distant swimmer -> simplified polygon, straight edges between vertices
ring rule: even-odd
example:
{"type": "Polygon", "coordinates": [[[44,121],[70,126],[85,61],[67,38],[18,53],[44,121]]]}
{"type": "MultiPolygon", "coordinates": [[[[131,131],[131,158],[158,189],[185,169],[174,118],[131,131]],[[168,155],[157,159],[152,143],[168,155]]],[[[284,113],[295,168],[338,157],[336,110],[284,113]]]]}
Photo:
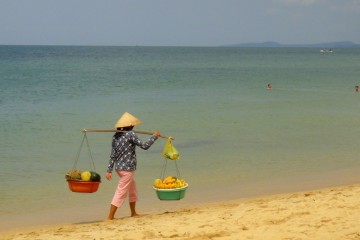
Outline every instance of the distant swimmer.
{"type": "Polygon", "coordinates": [[[270,83],[267,84],[267,89],[270,90],[272,90],[272,84],[270,83]]]}
{"type": "Polygon", "coordinates": [[[355,92],[359,92],[360,90],[358,85],[356,85],[355,88],[355,92]]]}

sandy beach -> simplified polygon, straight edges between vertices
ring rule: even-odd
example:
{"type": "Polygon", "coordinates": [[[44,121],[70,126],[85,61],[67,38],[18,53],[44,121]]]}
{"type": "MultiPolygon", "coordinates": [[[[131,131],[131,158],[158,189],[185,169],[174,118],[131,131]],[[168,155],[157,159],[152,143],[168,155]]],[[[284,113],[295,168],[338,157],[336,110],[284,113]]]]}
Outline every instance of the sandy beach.
{"type": "Polygon", "coordinates": [[[40,240],[75,239],[109,240],[128,239],[340,239],[360,239],[360,184],[309,191],[259,197],[250,199],[243,199],[217,203],[213,203],[186,209],[154,213],[134,218],[126,217],[109,221],[89,222],[58,226],[49,226],[23,230],[17,230],[13,232],[1,232],[0,237],[5,240],[35,239],[40,240]]]}

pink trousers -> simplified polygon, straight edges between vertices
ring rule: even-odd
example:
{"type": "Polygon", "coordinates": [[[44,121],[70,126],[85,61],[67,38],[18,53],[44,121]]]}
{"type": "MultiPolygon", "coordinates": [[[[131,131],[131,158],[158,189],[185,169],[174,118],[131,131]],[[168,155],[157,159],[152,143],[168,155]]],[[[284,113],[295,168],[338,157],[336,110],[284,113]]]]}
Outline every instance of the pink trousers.
{"type": "Polygon", "coordinates": [[[134,176],[135,172],[123,171],[118,171],[117,174],[118,174],[120,178],[113,198],[111,204],[117,207],[121,207],[125,200],[128,194],[129,194],[129,202],[136,202],[138,199],[138,195],[136,185],[134,178],[134,176]]]}

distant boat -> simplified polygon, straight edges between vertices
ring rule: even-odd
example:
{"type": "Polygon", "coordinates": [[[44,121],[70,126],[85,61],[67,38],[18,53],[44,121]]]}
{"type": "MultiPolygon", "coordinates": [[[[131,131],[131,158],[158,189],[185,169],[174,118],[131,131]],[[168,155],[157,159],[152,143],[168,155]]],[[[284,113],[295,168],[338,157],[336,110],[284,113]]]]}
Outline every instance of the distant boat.
{"type": "Polygon", "coordinates": [[[323,53],[331,53],[334,51],[331,49],[320,49],[320,52],[323,53]]]}

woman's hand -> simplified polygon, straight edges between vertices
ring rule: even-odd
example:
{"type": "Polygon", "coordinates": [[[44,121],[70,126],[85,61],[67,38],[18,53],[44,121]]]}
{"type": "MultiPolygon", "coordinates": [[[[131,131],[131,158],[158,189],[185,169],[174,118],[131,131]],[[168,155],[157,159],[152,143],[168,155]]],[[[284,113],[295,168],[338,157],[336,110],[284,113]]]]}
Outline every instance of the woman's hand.
{"type": "Polygon", "coordinates": [[[109,182],[112,178],[112,173],[110,172],[106,172],[106,177],[108,181],[109,179],[109,182]]]}
{"type": "Polygon", "coordinates": [[[160,132],[159,131],[155,131],[154,130],[153,135],[158,137],[159,135],[160,137],[160,132]]]}

